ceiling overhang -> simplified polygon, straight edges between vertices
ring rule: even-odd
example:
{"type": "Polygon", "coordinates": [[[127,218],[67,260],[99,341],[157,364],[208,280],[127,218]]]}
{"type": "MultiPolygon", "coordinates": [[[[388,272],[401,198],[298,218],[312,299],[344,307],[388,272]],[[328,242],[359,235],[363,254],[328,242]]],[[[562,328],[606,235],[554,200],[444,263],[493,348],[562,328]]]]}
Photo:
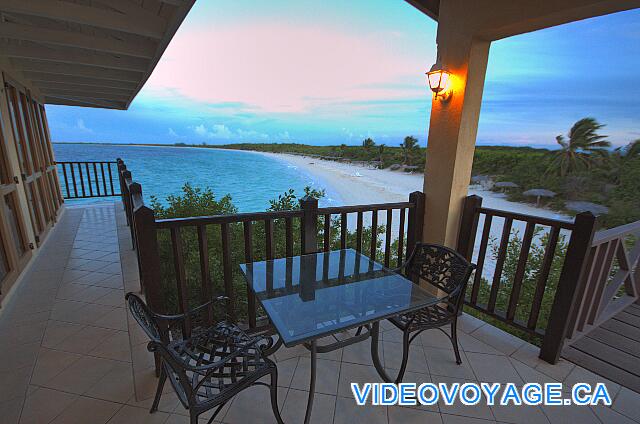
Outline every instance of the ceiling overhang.
{"type": "Polygon", "coordinates": [[[5,56],[14,69],[22,73],[25,80],[38,90],[46,103],[117,109],[127,109],[150,75],[195,1],[190,0],[0,0],[0,55],[5,56]]]}
{"type": "Polygon", "coordinates": [[[440,6],[440,0],[405,0],[410,4],[436,21],[438,21],[439,12],[440,6]]]}

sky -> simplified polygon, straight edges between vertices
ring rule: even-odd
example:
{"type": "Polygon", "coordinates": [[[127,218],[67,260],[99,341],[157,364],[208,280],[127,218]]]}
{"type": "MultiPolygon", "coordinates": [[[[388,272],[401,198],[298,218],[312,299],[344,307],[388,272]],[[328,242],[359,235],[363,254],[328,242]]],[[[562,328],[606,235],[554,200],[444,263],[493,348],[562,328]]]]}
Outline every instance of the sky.
{"type": "MultiPolygon", "coordinates": [[[[366,137],[391,146],[399,144],[406,135],[413,135],[426,145],[431,99],[424,73],[435,63],[437,23],[402,0],[270,0],[198,0],[148,80],[127,111],[48,105],[47,111],[54,142],[77,142],[222,144],[244,142],[292,142],[323,145],[358,144],[366,137]]],[[[640,9],[577,22],[492,42],[477,140],[477,145],[554,146],[556,135],[566,133],[576,120],[591,116],[607,126],[602,131],[615,146],[640,138],[640,9]]]]}

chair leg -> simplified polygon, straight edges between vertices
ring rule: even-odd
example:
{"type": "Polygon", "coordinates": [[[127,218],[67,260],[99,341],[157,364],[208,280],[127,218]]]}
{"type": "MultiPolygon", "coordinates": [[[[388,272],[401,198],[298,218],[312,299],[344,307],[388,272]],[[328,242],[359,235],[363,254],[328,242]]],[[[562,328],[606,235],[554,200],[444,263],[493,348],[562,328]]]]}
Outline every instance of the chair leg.
{"type": "Polygon", "coordinates": [[[397,384],[401,383],[405,373],[407,367],[409,354],[410,342],[410,333],[407,328],[407,330],[403,331],[403,354],[401,366],[395,382],[397,384]]]}
{"type": "Polygon", "coordinates": [[[150,410],[150,414],[156,412],[158,407],[163,390],[163,389],[167,376],[163,367],[162,366],[160,373],[158,384],[154,401],[150,410]]]}
{"type": "Polygon", "coordinates": [[[275,367],[271,373],[271,382],[270,387],[271,403],[273,412],[275,417],[278,424],[285,424],[280,414],[278,403],[278,398],[277,394],[278,390],[277,383],[278,379],[277,370],[275,367]]]}
{"type": "Polygon", "coordinates": [[[455,318],[451,323],[451,340],[453,347],[456,359],[456,363],[459,365],[462,363],[459,351],[457,335],[457,318],[455,318]]]}

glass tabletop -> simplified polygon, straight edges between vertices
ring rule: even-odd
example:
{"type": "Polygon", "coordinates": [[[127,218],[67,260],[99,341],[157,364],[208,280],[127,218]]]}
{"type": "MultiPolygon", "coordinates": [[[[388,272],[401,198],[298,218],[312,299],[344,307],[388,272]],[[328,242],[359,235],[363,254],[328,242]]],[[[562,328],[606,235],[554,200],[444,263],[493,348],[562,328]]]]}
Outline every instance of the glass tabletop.
{"type": "Polygon", "coordinates": [[[284,343],[288,347],[338,332],[438,303],[439,299],[404,277],[352,249],[345,249],[240,265],[249,286],[260,302],[282,338],[284,343]]]}

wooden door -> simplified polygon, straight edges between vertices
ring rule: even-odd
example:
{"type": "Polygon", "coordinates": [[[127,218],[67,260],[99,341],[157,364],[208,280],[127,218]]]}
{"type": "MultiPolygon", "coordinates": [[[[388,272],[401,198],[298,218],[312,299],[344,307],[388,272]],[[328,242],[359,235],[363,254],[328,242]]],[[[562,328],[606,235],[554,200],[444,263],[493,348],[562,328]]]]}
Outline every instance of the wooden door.
{"type": "Polygon", "coordinates": [[[32,116],[32,103],[27,92],[5,81],[7,100],[9,105],[10,119],[13,129],[16,146],[18,153],[22,184],[26,197],[33,230],[36,240],[39,244],[53,219],[46,203],[43,181],[45,162],[42,149],[38,139],[35,123],[32,116]]]}
{"type": "Polygon", "coordinates": [[[18,170],[12,167],[8,158],[8,152],[12,147],[8,145],[8,141],[0,112],[0,299],[9,289],[27,263],[31,255],[31,251],[26,234],[18,197],[18,188],[20,180],[18,170]]]}

